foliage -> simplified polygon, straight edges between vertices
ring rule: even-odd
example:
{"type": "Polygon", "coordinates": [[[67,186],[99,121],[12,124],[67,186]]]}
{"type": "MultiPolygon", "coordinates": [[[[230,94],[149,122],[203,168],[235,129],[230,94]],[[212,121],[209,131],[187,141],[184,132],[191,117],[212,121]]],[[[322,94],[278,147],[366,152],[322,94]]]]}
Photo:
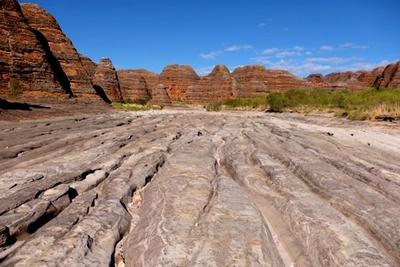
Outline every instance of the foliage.
{"type": "Polygon", "coordinates": [[[112,107],[116,109],[128,111],[140,111],[157,110],[161,110],[162,108],[162,107],[157,105],[153,105],[148,103],[141,105],[143,104],[131,103],[124,103],[114,102],[113,104],[112,102],[112,107]]]}

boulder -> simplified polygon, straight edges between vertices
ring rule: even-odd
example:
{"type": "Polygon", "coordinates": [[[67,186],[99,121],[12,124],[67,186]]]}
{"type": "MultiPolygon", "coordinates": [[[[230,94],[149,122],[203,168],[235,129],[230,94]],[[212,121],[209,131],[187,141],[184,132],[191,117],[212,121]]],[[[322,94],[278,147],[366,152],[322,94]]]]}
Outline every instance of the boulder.
{"type": "Polygon", "coordinates": [[[193,68],[187,65],[178,65],[170,65],[166,66],[160,75],[160,84],[166,86],[168,94],[171,100],[175,101],[178,100],[186,100],[186,93],[189,87],[196,84],[200,78],[193,69],[193,68]]]}
{"type": "Polygon", "coordinates": [[[118,76],[120,84],[121,92],[123,100],[127,102],[131,101],[140,100],[149,100],[151,96],[148,89],[146,85],[146,81],[142,75],[134,70],[118,70],[118,76]]]}
{"type": "Polygon", "coordinates": [[[117,73],[110,59],[104,57],[97,66],[96,71],[93,78],[93,83],[96,90],[100,95],[103,90],[109,101],[123,101],[122,94],[121,96],[120,86],[118,78],[117,73]]]}
{"type": "Polygon", "coordinates": [[[0,30],[1,34],[0,43],[0,95],[7,97],[11,94],[18,94],[18,96],[39,98],[50,95],[58,97],[67,97],[71,92],[63,89],[57,79],[53,68],[49,61],[49,55],[45,44],[38,38],[37,34],[28,24],[17,1],[13,0],[0,0],[0,30]]]}

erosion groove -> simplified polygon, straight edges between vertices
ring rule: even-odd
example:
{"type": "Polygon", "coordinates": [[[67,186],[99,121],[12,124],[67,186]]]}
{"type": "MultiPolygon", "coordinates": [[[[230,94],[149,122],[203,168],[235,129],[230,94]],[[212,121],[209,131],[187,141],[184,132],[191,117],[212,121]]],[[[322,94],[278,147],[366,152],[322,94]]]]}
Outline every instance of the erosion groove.
{"type": "Polygon", "coordinates": [[[222,112],[217,113],[181,109],[142,113],[115,113],[104,115],[91,115],[18,123],[0,123],[0,266],[74,266],[79,265],[104,266],[400,266],[400,150],[400,126],[394,123],[352,122],[332,118],[289,114],[239,113],[222,112]]]}

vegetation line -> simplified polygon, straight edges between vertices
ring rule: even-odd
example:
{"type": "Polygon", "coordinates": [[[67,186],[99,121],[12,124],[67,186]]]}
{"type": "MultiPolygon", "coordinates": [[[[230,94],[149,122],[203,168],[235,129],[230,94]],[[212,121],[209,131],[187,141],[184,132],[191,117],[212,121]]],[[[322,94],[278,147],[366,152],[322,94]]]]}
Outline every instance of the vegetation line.
{"type": "Polygon", "coordinates": [[[208,111],[230,110],[254,110],[267,109],[272,112],[281,112],[288,111],[305,113],[318,112],[328,112],[335,113],[336,116],[345,117],[352,120],[373,120],[377,119],[390,120],[400,119],[400,89],[389,89],[391,88],[377,90],[372,88],[367,88],[359,91],[318,89],[295,89],[284,92],[272,93],[265,97],[255,98],[242,98],[234,99],[218,102],[209,103],[205,106],[208,111]]]}

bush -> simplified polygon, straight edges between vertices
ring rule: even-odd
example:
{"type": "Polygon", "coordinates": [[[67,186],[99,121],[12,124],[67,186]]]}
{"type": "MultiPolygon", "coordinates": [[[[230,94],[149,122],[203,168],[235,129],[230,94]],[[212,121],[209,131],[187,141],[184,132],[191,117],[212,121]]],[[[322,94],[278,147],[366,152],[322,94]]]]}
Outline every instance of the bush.
{"type": "Polygon", "coordinates": [[[220,111],[222,108],[222,104],[217,102],[213,102],[215,103],[210,103],[206,105],[206,110],[209,111],[220,111]]]}
{"type": "Polygon", "coordinates": [[[157,110],[161,110],[162,108],[161,106],[148,104],[143,105],[132,103],[124,103],[114,102],[113,104],[112,102],[112,107],[116,109],[128,111],[140,111],[157,110]]]}
{"type": "Polygon", "coordinates": [[[17,80],[11,80],[8,85],[9,87],[10,92],[9,95],[10,98],[15,99],[21,96],[23,92],[23,89],[19,81],[17,80]]]}
{"type": "Polygon", "coordinates": [[[269,106],[271,111],[278,112],[282,112],[287,107],[289,102],[288,98],[285,94],[279,93],[273,93],[269,95],[268,96],[266,100],[266,101],[269,106]]]}

